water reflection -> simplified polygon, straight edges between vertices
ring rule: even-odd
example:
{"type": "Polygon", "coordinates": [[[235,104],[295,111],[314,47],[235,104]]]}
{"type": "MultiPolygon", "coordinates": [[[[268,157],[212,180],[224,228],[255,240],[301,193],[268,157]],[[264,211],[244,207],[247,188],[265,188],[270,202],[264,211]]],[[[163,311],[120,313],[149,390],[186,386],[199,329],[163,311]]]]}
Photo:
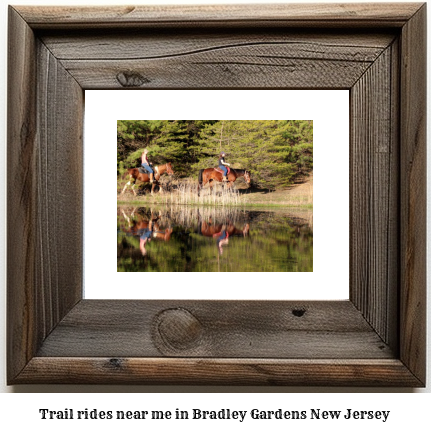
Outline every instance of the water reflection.
{"type": "Polygon", "coordinates": [[[182,207],[146,208],[118,207],[117,218],[117,270],[129,272],[157,271],[182,272],[232,271],[237,272],[251,271],[255,272],[312,271],[313,265],[313,253],[312,212],[273,211],[201,208],[182,207]]]}
{"type": "Polygon", "coordinates": [[[121,209],[121,213],[127,225],[127,227],[123,225],[119,224],[119,230],[125,234],[139,237],[140,251],[144,257],[147,253],[146,246],[153,238],[165,241],[169,241],[173,229],[169,227],[163,230],[161,230],[158,220],[161,216],[153,216],[152,211],[149,217],[145,216],[145,212],[142,212],[143,208],[138,210],[134,208],[129,217],[126,213],[125,209],[121,209]]]}
{"type": "Polygon", "coordinates": [[[223,246],[229,243],[229,237],[236,236],[248,236],[249,232],[249,223],[245,223],[242,229],[236,227],[232,221],[228,217],[225,224],[218,223],[214,224],[211,215],[208,221],[203,220],[198,212],[199,219],[198,226],[198,233],[204,236],[209,237],[215,238],[218,250],[221,255],[223,252],[223,246]]]}

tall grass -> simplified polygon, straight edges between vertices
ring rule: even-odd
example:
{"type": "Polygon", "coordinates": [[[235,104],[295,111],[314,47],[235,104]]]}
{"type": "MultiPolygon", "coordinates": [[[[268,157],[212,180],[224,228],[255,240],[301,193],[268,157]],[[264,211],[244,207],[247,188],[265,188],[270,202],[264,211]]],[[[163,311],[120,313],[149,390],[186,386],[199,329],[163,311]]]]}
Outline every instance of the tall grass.
{"type": "Polygon", "coordinates": [[[196,183],[186,182],[182,182],[165,197],[167,203],[179,205],[204,205],[225,207],[226,206],[238,206],[245,201],[234,187],[229,187],[219,184],[215,184],[211,190],[209,186],[200,189],[198,196],[198,188],[196,183]]]}
{"type": "MultiPolygon", "coordinates": [[[[234,186],[228,187],[219,183],[214,185],[212,189],[207,185],[198,192],[198,185],[196,181],[191,181],[183,178],[180,182],[171,182],[167,185],[162,183],[163,192],[155,192],[151,200],[154,203],[169,205],[188,205],[211,206],[218,206],[222,207],[231,206],[239,206],[245,203],[245,199],[234,186]]],[[[136,197],[129,192],[122,195],[117,195],[117,199],[124,202],[141,200],[139,196],[136,197]]]]}
{"type": "MultiPolygon", "coordinates": [[[[164,205],[184,205],[225,207],[246,206],[262,206],[269,207],[280,206],[313,208],[313,179],[312,174],[306,182],[281,190],[271,191],[255,189],[245,192],[244,188],[248,187],[242,179],[237,180],[231,188],[216,182],[211,193],[209,185],[201,189],[198,197],[198,184],[196,179],[175,179],[165,176],[160,180],[164,193],[160,193],[157,187],[153,196],[149,194],[150,189],[149,185],[144,185],[144,194],[134,196],[130,189],[124,194],[120,194],[124,186],[124,181],[119,180],[117,186],[117,201],[124,203],[148,203],[164,205]]],[[[141,185],[137,184],[136,191],[140,189],[141,185]]]]}
{"type": "Polygon", "coordinates": [[[214,208],[206,205],[197,207],[198,206],[189,207],[181,205],[170,204],[160,211],[160,217],[161,223],[165,222],[170,224],[190,226],[201,221],[208,221],[215,224],[218,223],[224,223],[228,220],[229,222],[234,224],[241,221],[243,222],[246,214],[246,212],[234,207],[220,207],[215,210],[214,208]]]}

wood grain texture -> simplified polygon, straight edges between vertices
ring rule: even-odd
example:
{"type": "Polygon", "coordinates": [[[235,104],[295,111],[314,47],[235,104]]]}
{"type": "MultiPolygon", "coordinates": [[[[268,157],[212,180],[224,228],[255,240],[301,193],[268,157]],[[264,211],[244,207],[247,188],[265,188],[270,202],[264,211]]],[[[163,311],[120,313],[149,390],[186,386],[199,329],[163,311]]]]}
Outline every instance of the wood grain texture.
{"type": "Polygon", "coordinates": [[[195,29],[146,31],[142,30],[112,31],[107,34],[103,31],[69,31],[56,36],[50,31],[38,32],[40,39],[58,60],[140,60],[159,59],[177,56],[184,56],[229,48],[239,48],[243,46],[255,46],[261,49],[261,57],[265,57],[266,46],[278,44],[283,45],[289,44],[293,46],[290,50],[283,46],[279,49],[284,58],[315,58],[320,60],[363,61],[373,62],[378,56],[393,40],[396,34],[395,30],[360,33],[347,29],[342,32],[336,32],[328,30],[313,31],[301,29],[276,29],[269,31],[262,29],[231,29],[221,32],[196,28],[195,29]]]}
{"type": "Polygon", "coordinates": [[[158,384],[223,385],[261,385],[272,386],[276,385],[295,386],[343,386],[350,387],[354,385],[368,387],[414,387],[421,386],[421,382],[415,378],[400,360],[350,360],[327,359],[323,360],[255,359],[225,359],[149,358],[47,358],[34,357],[18,379],[16,383],[66,383],[75,384],[79,383],[94,384],[158,384]]]}
{"type": "Polygon", "coordinates": [[[135,383],[307,385],[423,386],[425,382],[425,25],[425,8],[420,4],[372,4],[345,5],[222,6],[218,7],[10,8],[9,27],[8,115],[8,221],[8,383],[135,383]],[[205,88],[348,88],[351,92],[351,231],[350,302],[303,302],[93,301],[81,300],[82,254],[82,147],[83,90],[91,88],[205,88]],[[109,37],[100,33],[100,28],[110,28],[109,37]]]}
{"type": "Polygon", "coordinates": [[[199,22],[201,26],[214,23],[219,27],[232,25],[258,26],[262,24],[268,27],[272,24],[305,27],[317,26],[322,27],[368,26],[377,27],[401,27],[416,11],[421,3],[370,3],[355,4],[302,4],[298,4],[212,5],[156,6],[125,6],[104,8],[100,7],[51,7],[41,8],[29,6],[25,7],[19,7],[19,12],[33,28],[54,28],[70,26],[75,27],[110,27],[161,26],[165,24],[170,27],[190,26],[191,23],[199,22]]]}
{"type": "Polygon", "coordinates": [[[15,376],[34,355],[50,332],[82,296],[82,135],[83,91],[76,82],[38,40],[34,38],[31,30],[11,7],[9,18],[9,33],[10,47],[9,52],[8,115],[11,120],[8,125],[8,349],[8,376],[15,376]]]}
{"type": "Polygon", "coordinates": [[[35,179],[36,102],[35,39],[29,27],[14,10],[9,9],[8,47],[8,103],[7,108],[8,118],[7,137],[8,141],[7,152],[8,176],[7,199],[7,312],[8,323],[7,334],[8,376],[16,376],[36,353],[36,343],[34,323],[35,309],[35,294],[33,288],[35,265],[35,213],[38,207],[37,203],[35,179]]]}
{"type": "Polygon", "coordinates": [[[398,269],[397,262],[398,228],[397,206],[398,198],[398,179],[396,167],[399,160],[397,129],[394,119],[398,119],[398,106],[396,89],[398,82],[393,74],[393,64],[398,60],[396,43],[389,46],[372,65],[351,90],[351,153],[350,176],[351,187],[350,224],[350,267],[351,291],[350,298],[385,342],[390,342],[396,352],[396,337],[389,329],[397,327],[397,314],[396,299],[392,302],[392,296],[397,296],[392,287],[397,286],[398,269]]]}
{"type": "Polygon", "coordinates": [[[35,270],[35,289],[39,294],[37,298],[37,308],[43,325],[39,324],[42,340],[46,337],[62,318],[81,297],[83,273],[83,117],[84,92],[74,79],[42,43],[38,42],[37,47],[38,93],[38,124],[37,157],[36,161],[37,173],[36,181],[38,209],[35,229],[37,238],[36,247],[37,264],[35,270]]]}
{"type": "Polygon", "coordinates": [[[84,300],[73,309],[47,338],[38,353],[39,356],[60,357],[114,356],[139,357],[164,355],[185,357],[266,358],[392,358],[393,354],[350,302],[316,302],[184,301],[106,301],[84,300]],[[167,333],[160,335],[159,319],[159,315],[174,310],[181,311],[183,317],[187,313],[199,327],[199,337],[182,343],[180,338],[184,332],[184,319],[175,327],[170,328],[170,340],[163,337],[167,333]],[[171,344],[171,340],[177,340],[178,344],[171,344]],[[174,336],[173,331],[178,332],[178,338],[174,336]]]}
{"type": "MultiPolygon", "coordinates": [[[[62,60],[63,65],[79,81],[83,88],[120,88],[124,87],[117,77],[123,71],[136,73],[146,79],[137,87],[146,88],[287,88],[293,89],[308,88],[310,81],[318,88],[350,88],[380,54],[381,49],[374,47],[353,50],[348,47],[333,47],[314,44],[312,40],[307,44],[289,42],[285,43],[264,43],[254,44],[244,42],[243,45],[204,50],[200,52],[158,58],[123,60],[62,60]],[[323,56],[319,51],[327,52],[323,56]]],[[[148,41],[143,39],[141,44],[148,45],[148,41]]]]}
{"type": "Polygon", "coordinates": [[[99,33],[71,34],[61,39],[42,34],[42,39],[47,46],[61,61],[64,66],[85,89],[137,87],[135,88],[279,88],[287,87],[292,89],[307,88],[312,81],[315,88],[350,88],[372,64],[395,37],[394,31],[370,34],[345,33],[335,35],[331,32],[314,33],[310,32],[278,31],[269,32],[260,30],[216,32],[195,31],[153,32],[112,33],[106,41],[99,33]],[[125,83],[117,77],[128,74],[141,79],[125,83]]]}
{"type": "MultiPolygon", "coordinates": [[[[309,87],[309,82],[315,82],[318,89],[333,89],[338,83],[341,89],[348,89],[367,68],[367,63],[345,63],[342,73],[338,62],[328,61],[315,62],[311,60],[284,60],[271,58],[261,59],[255,63],[246,63],[241,52],[246,50],[238,50],[236,56],[229,50],[224,50],[216,56],[192,55],[185,62],[181,59],[137,61],[82,62],[74,61],[65,61],[64,65],[76,78],[85,89],[104,89],[108,87],[112,89],[137,88],[144,89],[211,89],[266,88],[305,89],[309,87]],[[123,74],[142,77],[133,85],[123,84],[119,78],[123,74]],[[239,54],[242,60],[237,60],[239,54]],[[319,67],[313,67],[317,62],[319,67]]],[[[269,46],[267,50],[275,55],[274,51],[269,46]]]]}
{"type": "Polygon", "coordinates": [[[425,382],[426,367],[425,356],[423,351],[426,339],[426,181],[426,87],[426,4],[422,7],[403,28],[401,40],[401,62],[402,66],[401,87],[401,158],[400,162],[401,184],[401,199],[400,203],[401,233],[400,245],[401,257],[400,267],[401,273],[401,304],[400,353],[401,359],[421,381],[425,382]]]}

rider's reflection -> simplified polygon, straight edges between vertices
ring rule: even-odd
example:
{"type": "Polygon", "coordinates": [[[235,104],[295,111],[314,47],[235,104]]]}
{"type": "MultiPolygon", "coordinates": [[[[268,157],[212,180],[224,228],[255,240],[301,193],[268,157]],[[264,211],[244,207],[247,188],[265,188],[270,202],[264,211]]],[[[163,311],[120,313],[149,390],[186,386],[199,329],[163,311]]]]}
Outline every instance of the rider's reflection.
{"type": "Polygon", "coordinates": [[[170,238],[173,231],[172,228],[166,228],[165,230],[159,231],[159,227],[157,223],[153,224],[153,220],[150,220],[147,228],[142,229],[137,232],[140,238],[140,249],[143,256],[147,255],[146,244],[154,238],[168,242],[170,238]]]}
{"type": "Polygon", "coordinates": [[[146,246],[153,238],[168,242],[173,231],[171,227],[160,230],[159,222],[160,216],[154,216],[152,211],[149,218],[139,214],[135,216],[135,208],[129,216],[122,210],[123,215],[127,222],[128,227],[121,229],[128,235],[139,236],[140,250],[144,257],[147,253],[146,246]]]}
{"type": "Polygon", "coordinates": [[[153,222],[154,221],[150,220],[147,228],[142,229],[138,230],[138,233],[137,233],[140,237],[140,249],[143,256],[147,254],[146,248],[145,247],[147,242],[150,242],[153,234],[153,222]]]}
{"type": "Polygon", "coordinates": [[[246,237],[249,235],[249,230],[250,226],[249,223],[245,223],[242,229],[236,227],[233,222],[228,219],[225,223],[221,224],[215,223],[214,224],[211,216],[208,221],[200,220],[198,231],[198,233],[204,236],[209,237],[215,238],[218,240],[216,242],[219,253],[222,254],[223,252],[223,247],[229,243],[229,238],[233,236],[237,236],[246,237]]]}
{"type": "Polygon", "coordinates": [[[226,225],[224,224],[223,223],[221,231],[218,233],[213,234],[213,238],[217,238],[217,241],[216,241],[218,249],[220,255],[223,254],[223,246],[228,244],[229,242],[229,233],[226,229],[226,225]]]}

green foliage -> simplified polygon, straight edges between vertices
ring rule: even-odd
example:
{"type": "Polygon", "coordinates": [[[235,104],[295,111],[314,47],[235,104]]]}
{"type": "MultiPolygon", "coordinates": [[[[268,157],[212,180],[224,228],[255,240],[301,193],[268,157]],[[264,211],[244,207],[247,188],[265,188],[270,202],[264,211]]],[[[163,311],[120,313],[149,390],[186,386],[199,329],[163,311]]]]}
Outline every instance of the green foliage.
{"type": "Polygon", "coordinates": [[[262,188],[274,189],[291,184],[296,178],[312,170],[313,162],[313,122],[309,120],[248,120],[244,121],[232,120],[183,120],[137,121],[119,120],[117,126],[117,169],[120,173],[127,167],[139,165],[143,149],[148,147],[150,160],[155,164],[161,164],[169,161],[173,163],[175,173],[180,177],[196,176],[200,169],[217,166],[218,155],[222,151],[227,153],[226,161],[234,168],[244,168],[251,171],[253,184],[262,188]]]}

